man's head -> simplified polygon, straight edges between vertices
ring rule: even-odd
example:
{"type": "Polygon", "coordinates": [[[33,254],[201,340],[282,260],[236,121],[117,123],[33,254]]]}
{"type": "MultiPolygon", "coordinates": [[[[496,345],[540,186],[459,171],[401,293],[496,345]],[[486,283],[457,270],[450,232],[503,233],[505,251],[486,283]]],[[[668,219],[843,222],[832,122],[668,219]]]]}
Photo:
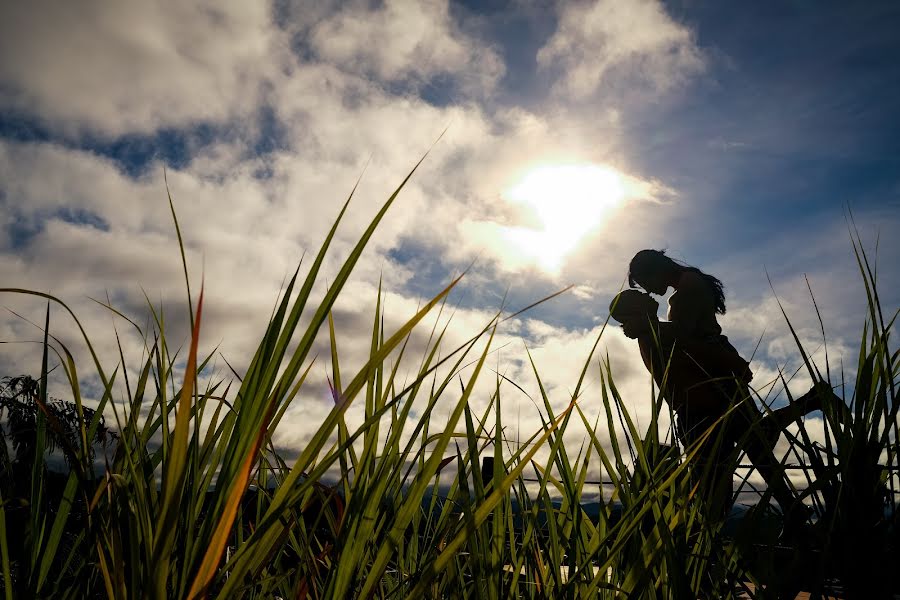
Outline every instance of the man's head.
{"type": "Polygon", "coordinates": [[[633,289],[629,289],[621,292],[614,298],[610,305],[610,316],[621,324],[638,319],[645,322],[649,319],[653,320],[657,319],[657,313],[659,305],[648,293],[633,289]]]}

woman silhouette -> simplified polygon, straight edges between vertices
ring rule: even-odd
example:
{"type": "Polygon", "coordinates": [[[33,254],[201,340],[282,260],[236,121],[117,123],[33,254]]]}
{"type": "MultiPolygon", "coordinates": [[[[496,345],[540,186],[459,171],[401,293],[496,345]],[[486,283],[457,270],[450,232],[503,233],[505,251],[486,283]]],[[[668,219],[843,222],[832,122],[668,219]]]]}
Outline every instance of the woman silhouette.
{"type": "MultiPolygon", "coordinates": [[[[781,429],[799,416],[820,408],[819,384],[790,406],[763,417],[751,396],[749,386],[752,375],[748,364],[723,334],[715,316],[726,312],[722,281],[696,268],[676,262],[660,250],[639,251],[630,262],[628,278],[631,287],[639,286],[651,294],[664,295],[671,286],[675,291],[669,300],[668,321],[660,322],[656,317],[657,303],[649,296],[633,290],[624,292],[614,301],[612,316],[622,322],[625,335],[639,341],[645,364],[659,384],[663,384],[662,373],[666,372],[664,395],[677,415],[676,432],[683,444],[690,445],[698,440],[711,425],[722,420],[719,436],[713,435],[700,449],[699,460],[702,465],[711,462],[714,471],[720,470],[726,456],[735,449],[744,451],[762,476],[785,515],[792,513],[795,519],[805,517],[804,511],[793,511],[800,503],[791,491],[772,451],[781,429]]],[[[730,499],[731,472],[713,474],[713,482],[728,487],[724,491],[730,499]]]]}

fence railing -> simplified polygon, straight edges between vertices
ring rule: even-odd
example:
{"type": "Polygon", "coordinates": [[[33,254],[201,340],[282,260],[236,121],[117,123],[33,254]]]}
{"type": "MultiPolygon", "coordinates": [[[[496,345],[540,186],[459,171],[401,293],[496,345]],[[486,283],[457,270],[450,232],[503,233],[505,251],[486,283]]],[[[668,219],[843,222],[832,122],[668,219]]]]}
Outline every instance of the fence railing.
{"type": "MultiPolygon", "coordinates": [[[[796,471],[798,470],[809,471],[814,469],[813,465],[797,464],[785,464],[780,467],[787,471],[796,471]]],[[[585,480],[584,485],[613,485],[616,483],[611,480],[585,480]]],[[[900,472],[900,465],[878,465],[887,471],[896,472],[900,472]]],[[[734,468],[742,470],[756,469],[756,466],[751,464],[739,464],[734,468]]],[[[541,479],[535,478],[523,477],[522,479],[527,482],[541,483],[541,479]]],[[[900,491],[894,491],[895,494],[900,493],[900,491]]],[[[763,493],[758,491],[758,493],[763,493]]]]}

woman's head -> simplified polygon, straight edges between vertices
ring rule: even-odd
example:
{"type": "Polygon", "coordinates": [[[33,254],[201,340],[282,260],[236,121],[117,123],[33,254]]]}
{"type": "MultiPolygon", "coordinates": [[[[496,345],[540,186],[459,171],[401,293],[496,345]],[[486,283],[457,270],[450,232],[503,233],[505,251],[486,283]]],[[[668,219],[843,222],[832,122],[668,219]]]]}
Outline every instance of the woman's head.
{"type": "Polygon", "coordinates": [[[677,275],[683,268],[666,255],[662,250],[644,249],[635,254],[630,263],[628,276],[630,288],[639,286],[649,292],[659,295],[664,294],[670,285],[673,278],[673,274],[677,275]]]}
{"type": "Polygon", "coordinates": [[[636,253],[629,264],[628,278],[630,287],[640,287],[648,292],[659,295],[663,295],[669,287],[675,285],[681,273],[685,271],[691,271],[703,276],[709,285],[714,298],[715,310],[717,314],[725,314],[726,310],[723,284],[719,279],[702,271],[698,268],[681,264],[670,258],[662,250],[646,249],[636,253]]]}

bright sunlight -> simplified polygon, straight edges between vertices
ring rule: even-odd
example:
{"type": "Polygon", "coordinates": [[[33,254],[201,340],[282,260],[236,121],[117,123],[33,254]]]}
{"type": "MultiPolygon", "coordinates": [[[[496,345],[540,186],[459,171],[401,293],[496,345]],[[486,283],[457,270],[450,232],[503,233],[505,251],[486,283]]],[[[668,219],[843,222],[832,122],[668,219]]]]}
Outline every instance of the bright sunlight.
{"type": "Polygon", "coordinates": [[[598,226],[609,213],[622,202],[625,196],[623,181],[618,172],[608,167],[592,164],[538,167],[528,172],[521,180],[506,191],[505,197],[513,203],[522,205],[524,209],[532,213],[537,219],[537,227],[511,227],[504,230],[506,241],[515,246],[520,253],[534,260],[543,268],[550,271],[558,270],[565,256],[572,251],[584,235],[598,226]]]}

